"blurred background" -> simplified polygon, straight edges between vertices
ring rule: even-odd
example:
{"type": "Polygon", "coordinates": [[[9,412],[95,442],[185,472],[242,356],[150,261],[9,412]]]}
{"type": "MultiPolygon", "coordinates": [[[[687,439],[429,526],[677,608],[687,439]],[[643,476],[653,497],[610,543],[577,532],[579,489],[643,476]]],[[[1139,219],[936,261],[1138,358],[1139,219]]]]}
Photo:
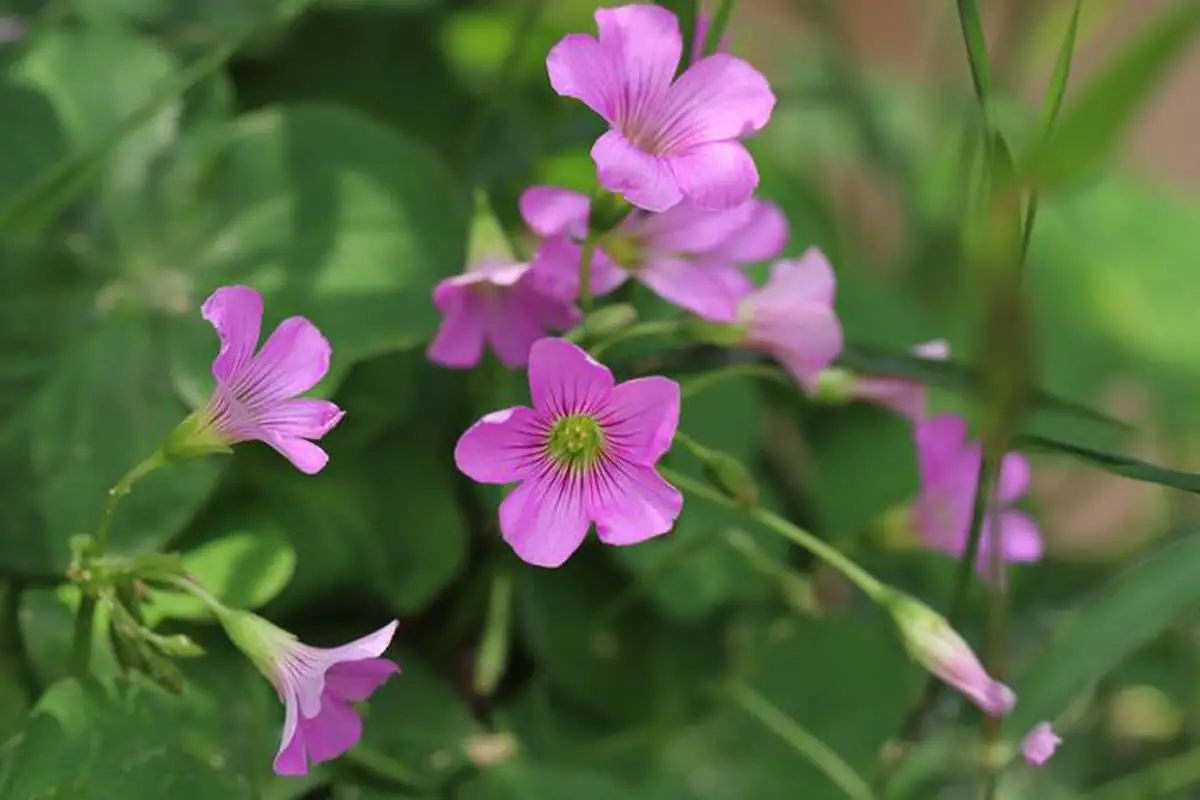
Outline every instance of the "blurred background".
{"type": "MultiPolygon", "coordinates": [[[[526,257],[536,243],[521,226],[515,203],[525,187],[542,182],[590,190],[595,171],[586,151],[603,125],[584,107],[549,91],[544,55],[567,32],[593,32],[593,2],[561,0],[0,0],[0,392],[0,741],[0,798],[212,797],[461,800],[829,800],[846,796],[815,767],[795,731],[747,709],[746,687],[868,776],[915,701],[924,673],[907,658],[890,623],[840,578],[741,514],[691,499],[672,535],[636,548],[587,547],[561,571],[519,564],[496,537],[494,487],[476,487],[455,471],[450,454],[460,431],[486,411],[526,401],[525,378],[488,365],[468,374],[435,369],[423,355],[438,322],[429,291],[464,266],[472,192],[482,188],[526,257]],[[143,699],[114,708],[86,703],[67,679],[76,591],[62,585],[73,535],[93,528],[105,490],[208,394],[216,340],[198,308],[216,285],[248,282],[266,295],[268,324],[295,313],[311,317],[334,343],[334,369],[319,389],[349,411],[326,441],[331,467],[306,479],[259,445],[153,476],[123,505],[113,538],[118,553],[183,550],[190,570],[225,601],[257,611],[318,645],[338,644],[399,617],[397,658],[405,668],[369,705],[364,746],[299,782],[270,775],[281,712],[267,684],[225,643],[204,608],[172,597],[147,604],[151,623],[195,637],[210,653],[182,664],[190,685],[182,700],[143,699]]],[[[972,361],[980,311],[962,229],[978,165],[962,155],[975,104],[955,3],[926,0],[739,0],[730,25],[730,48],[769,75],[779,100],[771,123],[750,145],[762,175],[761,193],[787,211],[791,256],[818,245],[837,269],[837,307],[850,343],[900,353],[929,338],[949,339],[954,357],[972,361]]],[[[1200,558],[1183,554],[1200,512],[1192,494],[1103,471],[1060,454],[1034,453],[1033,488],[1023,504],[1039,520],[1047,556],[1012,570],[1009,676],[1028,709],[1053,708],[1067,744],[1045,770],[1011,769],[998,795],[1016,800],[1200,798],[1200,558]],[[1135,585],[1112,582],[1149,558],[1135,585]]],[[[1126,431],[1039,409],[1026,421],[1034,430],[1181,470],[1200,470],[1195,320],[1200,301],[1200,46],[1191,41],[1145,97],[1113,156],[1042,199],[1025,275],[1040,388],[1130,423],[1126,431]]],[[[817,406],[778,388],[730,382],[687,401],[682,430],[751,467],[764,504],[833,543],[886,580],[944,610],[956,564],[893,535],[918,488],[910,425],[875,408],[817,406]]],[[[1040,105],[1075,4],[1066,0],[980,0],[993,75],[992,119],[1018,154],[1038,141],[1040,105]]],[[[893,781],[889,797],[973,799],[978,715],[946,692],[929,712],[930,741],[893,781]]],[[[1065,109],[1089,81],[1189,0],[1084,0],[1065,109]]],[[[629,344],[609,351],[615,372],[634,375],[655,348],[629,344]]],[[[983,641],[985,592],[974,591],[962,634],[983,641]]],[[[971,412],[963,393],[934,388],[934,409],[971,412]]],[[[107,680],[120,671],[106,635],[96,669],[107,680]]],[[[1019,715],[1003,733],[1010,742],[1040,718],[1019,715]]],[[[643,319],[666,312],[648,296],[633,296],[643,319]]]]}

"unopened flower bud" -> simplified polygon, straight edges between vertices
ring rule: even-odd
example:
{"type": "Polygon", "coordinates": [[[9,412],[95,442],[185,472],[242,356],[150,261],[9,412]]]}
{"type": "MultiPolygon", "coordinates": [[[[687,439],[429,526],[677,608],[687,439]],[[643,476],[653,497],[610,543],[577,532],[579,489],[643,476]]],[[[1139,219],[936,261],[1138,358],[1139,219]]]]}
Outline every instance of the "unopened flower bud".
{"type": "Polygon", "coordinates": [[[818,374],[813,399],[817,402],[829,405],[840,405],[845,404],[857,398],[856,388],[857,376],[849,370],[842,367],[830,367],[823,370],[818,374]]]}
{"type": "Polygon", "coordinates": [[[726,453],[709,450],[703,460],[703,470],[707,479],[727,496],[741,504],[751,507],[756,504],[759,496],[758,488],[749,470],[737,460],[726,453]]]}
{"type": "Polygon", "coordinates": [[[1053,730],[1050,722],[1041,722],[1033,727],[1022,741],[1021,745],[1022,753],[1026,761],[1032,766],[1039,767],[1045,764],[1054,754],[1062,740],[1053,730]]]}

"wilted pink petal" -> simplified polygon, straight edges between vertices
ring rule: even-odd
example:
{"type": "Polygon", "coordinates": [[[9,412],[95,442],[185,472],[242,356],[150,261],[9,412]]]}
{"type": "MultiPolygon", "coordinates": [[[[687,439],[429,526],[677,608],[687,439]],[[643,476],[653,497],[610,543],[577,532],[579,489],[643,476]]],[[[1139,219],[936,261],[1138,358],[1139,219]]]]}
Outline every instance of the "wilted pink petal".
{"type": "Polygon", "coordinates": [[[1038,767],[1042,766],[1051,758],[1062,743],[1062,739],[1055,734],[1049,722],[1041,722],[1034,726],[1022,741],[1021,747],[1024,758],[1031,766],[1038,767]]]}
{"type": "MultiPolygon", "coordinates": [[[[944,414],[917,421],[914,432],[922,491],[912,508],[912,522],[926,546],[960,558],[968,545],[972,510],[982,451],[980,443],[968,441],[966,421],[954,414],[944,414]]],[[[1029,483],[1029,463],[1019,454],[1011,453],[1006,455],[1001,465],[1000,486],[1000,511],[1001,547],[1004,560],[1011,563],[1036,561],[1042,557],[1042,540],[1036,524],[1026,515],[1007,507],[1024,493],[1029,483]]],[[[985,575],[994,544],[989,513],[984,522],[976,567],[985,575]]]]}
{"type": "Polygon", "coordinates": [[[595,11],[598,38],[577,34],[565,36],[548,54],[547,65],[551,85],[558,94],[582,100],[613,127],[591,148],[601,185],[648,211],[664,211],[686,198],[704,209],[726,209],[749,200],[759,180],[753,161],[737,140],[761,129],[769,119],[776,100],[765,78],[746,62],[721,52],[699,59],[675,80],[682,49],[682,38],[675,15],[658,5],[636,4],[595,11]]]}
{"type": "Polygon", "coordinates": [[[394,662],[380,657],[390,644],[398,623],[394,620],[372,634],[331,650],[302,644],[293,635],[250,613],[230,610],[220,615],[220,619],[233,642],[245,652],[272,684],[285,706],[285,718],[274,770],[280,776],[302,776],[307,774],[310,766],[337,758],[358,743],[362,735],[362,721],[351,703],[363,701],[400,669],[394,662]]]}
{"type": "Polygon", "coordinates": [[[476,482],[501,484],[521,482],[500,505],[500,524],[503,537],[523,560],[536,566],[558,567],[580,547],[593,521],[602,540],[610,544],[633,544],[669,531],[682,508],[682,495],[656,473],[655,465],[670,446],[678,423],[680,400],[678,383],[659,377],[642,378],[616,385],[610,371],[567,340],[548,338],[535,343],[530,354],[529,375],[533,408],[518,407],[488,414],[463,433],[454,451],[457,467],[476,482]]]}
{"type": "Polygon", "coordinates": [[[471,368],[482,358],[485,342],[503,363],[512,369],[524,366],[533,343],[551,331],[568,329],[581,318],[578,310],[541,285],[532,273],[530,265],[481,262],[464,274],[443,280],[433,291],[434,304],[443,315],[442,323],[428,350],[428,359],[442,366],[453,368],[471,368]]]}
{"type": "Polygon", "coordinates": [[[258,440],[270,445],[308,475],[321,471],[329,457],[312,441],[320,439],[340,421],[344,413],[330,401],[296,398],[319,382],[327,373],[331,355],[330,345],[315,326],[302,316],[283,320],[256,355],[263,312],[262,297],[246,285],[218,288],[204,303],[201,315],[216,328],[221,347],[211,367],[217,385],[206,407],[192,417],[199,421],[195,426],[181,425],[167,449],[203,451],[195,446],[207,438],[226,447],[243,441],[258,440]]]}
{"type": "MultiPolygon", "coordinates": [[[[926,388],[922,383],[899,378],[890,378],[862,376],[853,380],[852,393],[854,397],[876,403],[914,421],[918,420],[926,414],[926,388]]],[[[916,345],[913,349],[914,354],[927,359],[946,359],[950,353],[948,343],[943,340],[934,340],[916,345]]]]}
{"type": "Polygon", "coordinates": [[[783,364],[805,390],[814,391],[819,374],[837,358],[843,347],[842,329],[833,307],[834,275],[824,255],[816,249],[809,249],[796,261],[781,261],[774,266],[768,284],[741,299],[740,320],[747,328],[747,346],[767,352],[783,364]]]}

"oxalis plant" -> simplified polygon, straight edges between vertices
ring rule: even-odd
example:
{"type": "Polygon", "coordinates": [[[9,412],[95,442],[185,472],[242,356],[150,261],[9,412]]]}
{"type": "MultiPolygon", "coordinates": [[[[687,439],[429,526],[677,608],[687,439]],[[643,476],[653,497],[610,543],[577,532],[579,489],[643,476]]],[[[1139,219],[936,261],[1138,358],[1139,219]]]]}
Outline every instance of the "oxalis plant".
{"type": "MultiPolygon", "coordinates": [[[[282,103],[269,64],[356,37],[436,59],[421,12],[322,9],[318,1],[177,21],[164,9],[110,10],[66,2],[2,20],[0,187],[0,454],[7,486],[0,512],[2,797],[595,799],[1188,797],[1200,780],[1196,753],[1181,747],[1161,761],[1131,759],[1120,773],[1088,765],[1087,706],[1123,662],[1200,603],[1200,539],[1183,535],[1069,603],[1062,621],[1026,629],[1009,607],[1046,566],[1042,528],[1026,505],[1033,449],[1178,492],[1200,492],[1200,478],[1100,447],[1127,424],[1041,387],[1027,269],[1041,203],[1107,158],[1143,98],[1200,26],[1200,5],[1174,6],[1066,100],[1084,3],[1068,4],[1040,118],[1016,137],[992,88],[999,79],[975,2],[956,3],[975,102],[957,110],[956,202],[935,232],[951,249],[915,251],[962,268],[966,329],[895,341],[842,318],[863,296],[839,297],[844,267],[770,191],[770,148],[756,146],[791,95],[729,47],[735,2],[632,4],[594,8],[591,27],[545,38],[553,5],[532,0],[516,9],[502,59],[452,141],[434,149],[399,138],[386,123],[332,104],[282,103]],[[583,166],[580,181],[476,176],[480,150],[499,150],[525,62],[545,105],[580,122],[565,153],[583,166]],[[838,462],[851,490],[825,499],[838,462]],[[879,454],[899,440],[907,470],[879,454]],[[883,473],[912,473],[896,497],[883,473]]],[[[844,63],[834,4],[797,3],[832,43],[823,72],[877,161],[891,161],[890,132],[871,116],[872,94],[844,63]]],[[[920,177],[896,170],[903,190],[920,177]]]]}

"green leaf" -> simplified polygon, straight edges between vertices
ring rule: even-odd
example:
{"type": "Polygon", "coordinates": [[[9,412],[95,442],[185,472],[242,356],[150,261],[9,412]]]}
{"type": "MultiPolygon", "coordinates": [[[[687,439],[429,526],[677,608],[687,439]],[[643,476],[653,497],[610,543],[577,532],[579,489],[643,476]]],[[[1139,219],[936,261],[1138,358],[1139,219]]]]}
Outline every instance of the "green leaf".
{"type": "MultiPolygon", "coordinates": [[[[260,514],[231,508],[222,527],[222,536],[182,554],[183,568],[217,599],[228,606],[245,610],[257,609],[276,597],[287,585],[295,569],[296,555],[286,533],[260,514]]],[[[165,618],[203,620],[213,618],[207,605],[190,594],[157,592],[143,610],[150,626],[165,618]]]]}
{"type": "Polygon", "coordinates": [[[6,154],[0,166],[0,208],[11,201],[20,189],[36,178],[66,155],[67,143],[58,115],[46,97],[34,89],[22,84],[11,75],[5,75],[0,81],[0,119],[20,120],[20,124],[5,125],[0,133],[0,151],[6,154]]]}
{"type": "Polygon", "coordinates": [[[1084,88],[1076,100],[1066,108],[1054,129],[1021,160],[1018,171],[1024,178],[1043,188],[1053,187],[1077,178],[1108,156],[1158,82],[1185,52],[1200,22],[1200,7],[1192,3],[1182,3],[1163,13],[1159,20],[1115,57],[1084,88]]]}
{"type": "Polygon", "coordinates": [[[602,774],[587,771],[520,761],[502,763],[485,770],[481,774],[464,784],[459,792],[460,800],[572,800],[631,800],[639,795],[630,792],[629,788],[602,774]]]}
{"type": "Polygon", "coordinates": [[[1052,128],[1058,116],[1066,91],[1071,69],[1082,7],[1082,0],[1076,0],[1061,44],[1056,58],[1054,67],[1043,102],[1042,119],[1043,128],[1048,131],[1052,128]]]}
{"type": "MultiPolygon", "coordinates": [[[[75,618],[79,602],[79,592],[76,586],[67,584],[56,589],[27,590],[22,594],[20,610],[21,630],[31,665],[40,682],[45,685],[70,677],[75,618]]],[[[92,673],[102,679],[110,679],[118,674],[118,666],[106,632],[108,619],[107,608],[102,604],[97,607],[93,641],[92,673]]]]}
{"type": "MultiPolygon", "coordinates": [[[[629,570],[664,612],[683,620],[699,619],[735,600],[760,599],[770,594],[771,586],[751,564],[728,548],[726,532],[737,530],[751,536],[763,552],[782,558],[787,543],[750,522],[743,513],[686,498],[683,509],[671,532],[631,548],[618,548],[613,553],[618,563],[629,570]]],[[[752,383],[729,381],[686,399],[680,427],[705,447],[728,454],[751,469],[759,460],[759,443],[766,416],[762,400],[752,383]]],[[[669,456],[671,465],[700,480],[705,480],[702,465],[683,451],[669,456]]],[[[772,508],[779,506],[768,485],[763,487],[760,502],[772,508]]]]}
{"type": "Polygon", "coordinates": [[[981,107],[986,109],[991,93],[991,85],[990,68],[983,26],[977,0],[957,0],[957,8],[975,93],[981,107]]]}
{"type": "Polygon", "coordinates": [[[702,53],[706,56],[716,52],[727,29],[734,10],[736,6],[736,0],[721,0],[716,12],[713,16],[711,24],[704,41],[702,53]]]}
{"type": "Polygon", "coordinates": [[[215,797],[235,799],[254,797],[249,787],[239,778],[206,761],[192,749],[185,733],[194,722],[180,699],[167,697],[152,688],[137,684],[126,698],[108,693],[99,683],[68,680],[53,685],[38,703],[13,756],[13,767],[0,785],[0,794],[13,798],[169,797],[181,800],[210,800],[215,797]],[[162,730],[177,731],[175,736],[162,736],[162,730]]]}
{"type": "Polygon", "coordinates": [[[1047,435],[1022,434],[1014,438],[1014,447],[1021,449],[1045,450],[1071,456],[1103,470],[1135,480],[1157,484],[1192,493],[1200,493],[1200,474],[1174,470],[1158,466],[1124,454],[1111,452],[1047,435]]]}
{"type": "Polygon", "coordinates": [[[1200,568],[1200,535],[1190,530],[1129,569],[1061,623],[1043,651],[1017,676],[1013,687],[1021,700],[1004,723],[1004,731],[1011,737],[1021,737],[1034,723],[1055,718],[1066,710],[1072,701],[1143,645],[1155,638],[1185,613],[1195,609],[1200,602],[1200,582],[1195,578],[1200,568]]]}
{"type": "Polygon", "coordinates": [[[605,561],[599,546],[587,545],[557,570],[520,570],[516,575],[515,591],[518,628],[523,640],[549,679],[566,695],[601,719],[626,722],[675,716],[700,699],[706,682],[714,679],[723,667],[722,633],[713,625],[671,626],[646,602],[634,602],[614,612],[614,605],[630,587],[605,561]]]}
{"type": "Polygon", "coordinates": [[[655,0],[656,4],[666,8],[676,15],[682,37],[682,55],[677,72],[680,75],[691,63],[698,16],[699,0],[655,0]]]}

